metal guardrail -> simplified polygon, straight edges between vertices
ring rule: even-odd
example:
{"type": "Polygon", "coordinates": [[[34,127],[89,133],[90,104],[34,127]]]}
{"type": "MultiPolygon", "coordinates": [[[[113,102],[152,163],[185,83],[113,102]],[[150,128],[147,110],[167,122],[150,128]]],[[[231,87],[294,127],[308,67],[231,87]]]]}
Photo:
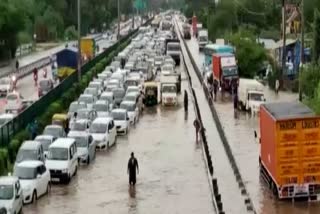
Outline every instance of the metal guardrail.
{"type": "MultiPolygon", "coordinates": [[[[25,128],[33,119],[39,116],[46,111],[48,105],[55,101],[62,96],[64,92],[68,90],[73,84],[77,82],[77,72],[75,72],[69,76],[65,79],[58,85],[54,89],[50,91],[44,96],[28,107],[22,112],[18,115],[12,120],[0,127],[0,147],[6,147],[9,143],[13,136],[21,130],[25,128]]],[[[81,74],[83,75],[93,67],[100,61],[104,58],[108,56],[109,54],[115,50],[122,44],[134,36],[138,33],[138,29],[136,29],[115,43],[93,59],[82,66],[81,74]]],[[[150,19],[143,25],[146,25],[151,22],[152,19],[150,19]]]]}
{"type": "MultiPolygon", "coordinates": [[[[219,134],[225,150],[235,176],[237,182],[241,192],[241,196],[242,195],[245,197],[244,202],[246,207],[249,212],[257,213],[255,209],[249,194],[246,187],[245,183],[242,178],[240,171],[236,162],[229,143],[225,134],[224,130],[217,112],[214,105],[209,91],[205,84],[202,84],[204,93],[207,100],[214,120],[219,134]]],[[[184,39],[183,38],[183,43],[184,43],[189,57],[198,78],[200,82],[203,82],[203,78],[199,69],[191,53],[189,48],[186,43],[184,39]]],[[[182,35],[179,28],[179,32],[181,36],[183,36],[182,35]]]]}

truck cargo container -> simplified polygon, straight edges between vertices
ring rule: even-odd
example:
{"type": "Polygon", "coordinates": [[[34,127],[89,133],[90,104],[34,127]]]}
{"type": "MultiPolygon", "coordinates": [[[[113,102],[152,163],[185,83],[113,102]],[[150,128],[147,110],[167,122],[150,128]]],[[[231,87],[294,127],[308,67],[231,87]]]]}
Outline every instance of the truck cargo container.
{"type": "Polygon", "coordinates": [[[213,75],[215,80],[218,81],[219,85],[220,86],[222,90],[231,92],[232,87],[233,83],[238,85],[239,81],[238,68],[236,59],[234,54],[232,53],[216,53],[218,54],[213,54],[212,58],[212,62],[213,66],[212,65],[213,71],[213,75]]]}
{"type": "Polygon", "coordinates": [[[281,199],[292,198],[299,198],[303,197],[312,200],[316,200],[320,195],[320,117],[315,115],[313,111],[303,104],[298,102],[287,102],[283,103],[270,103],[261,105],[260,116],[260,142],[261,144],[259,162],[261,175],[267,182],[274,195],[281,199]]]}
{"type": "Polygon", "coordinates": [[[95,57],[96,49],[96,43],[95,38],[87,37],[81,39],[81,51],[82,55],[85,55],[89,60],[94,58],[95,57]]]}

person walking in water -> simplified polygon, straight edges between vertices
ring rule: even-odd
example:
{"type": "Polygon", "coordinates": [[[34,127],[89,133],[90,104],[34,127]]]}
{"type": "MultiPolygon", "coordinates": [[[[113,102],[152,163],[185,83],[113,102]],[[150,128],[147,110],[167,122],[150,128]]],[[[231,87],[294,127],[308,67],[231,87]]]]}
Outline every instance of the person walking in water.
{"type": "Polygon", "coordinates": [[[136,180],[136,171],[139,175],[139,168],[137,159],[134,157],[134,153],[132,151],[131,155],[130,160],[129,158],[127,172],[129,175],[129,184],[133,186],[135,186],[136,180]]]}
{"type": "Polygon", "coordinates": [[[184,108],[185,112],[188,112],[188,94],[186,90],[184,92],[184,108]]]}
{"type": "Polygon", "coordinates": [[[196,141],[198,144],[198,136],[200,128],[200,123],[198,119],[196,118],[194,121],[193,125],[194,125],[196,132],[196,141]]]}
{"type": "Polygon", "coordinates": [[[280,83],[278,79],[276,79],[275,86],[275,92],[277,95],[279,90],[280,84],[280,83]]]}

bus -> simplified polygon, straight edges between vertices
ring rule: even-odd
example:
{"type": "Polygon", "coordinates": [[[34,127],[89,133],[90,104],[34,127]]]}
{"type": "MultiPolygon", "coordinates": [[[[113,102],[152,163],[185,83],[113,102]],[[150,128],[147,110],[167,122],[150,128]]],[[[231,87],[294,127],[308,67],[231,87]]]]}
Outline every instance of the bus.
{"type": "Polygon", "coordinates": [[[229,45],[223,45],[213,44],[209,44],[205,46],[203,50],[205,57],[205,65],[209,66],[212,62],[212,55],[218,53],[233,53],[233,55],[235,51],[233,47],[229,45]]]}

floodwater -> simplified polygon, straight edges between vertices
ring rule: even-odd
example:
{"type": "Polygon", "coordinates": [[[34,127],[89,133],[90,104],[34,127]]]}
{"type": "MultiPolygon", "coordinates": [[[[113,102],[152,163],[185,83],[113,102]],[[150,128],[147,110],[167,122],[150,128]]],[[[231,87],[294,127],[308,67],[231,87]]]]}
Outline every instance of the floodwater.
{"type": "MultiPolygon", "coordinates": [[[[254,138],[254,131],[256,130],[259,136],[259,117],[250,116],[249,114],[242,112],[237,119],[234,118],[233,109],[233,104],[230,100],[223,102],[218,98],[215,105],[233,153],[237,162],[241,174],[254,205],[254,206],[258,213],[265,214],[271,214],[275,213],[280,214],[309,214],[320,213],[320,202],[296,202],[280,201],[274,198],[274,197],[263,180],[259,177],[259,165],[258,161],[260,149],[259,141],[254,138]]],[[[293,93],[285,92],[281,92],[277,95],[267,87],[265,87],[265,95],[267,102],[273,102],[292,101],[298,99],[298,95],[293,93]]],[[[204,59],[204,55],[198,52],[198,48],[196,40],[193,38],[187,43],[192,53],[194,58],[200,68],[201,68],[204,59]]],[[[207,105],[207,103],[203,103],[203,105],[207,105]]]]}
{"type": "MultiPolygon", "coordinates": [[[[69,185],[53,185],[50,195],[42,198],[35,204],[24,207],[24,214],[40,213],[45,214],[85,214],[89,213],[120,214],[150,213],[155,214],[173,213],[196,214],[214,213],[207,175],[200,144],[195,143],[195,131],[192,123],[195,117],[191,96],[189,100],[189,113],[185,117],[182,95],[179,98],[180,106],[171,108],[166,108],[159,106],[154,108],[146,109],[136,126],[131,128],[128,136],[118,138],[117,144],[108,151],[99,152],[95,161],[89,167],[83,166],[69,185]],[[140,172],[137,176],[137,183],[135,188],[128,188],[127,161],[132,150],[139,161],[140,172]]],[[[184,79],[182,86],[182,90],[187,87],[184,79]]]]}

